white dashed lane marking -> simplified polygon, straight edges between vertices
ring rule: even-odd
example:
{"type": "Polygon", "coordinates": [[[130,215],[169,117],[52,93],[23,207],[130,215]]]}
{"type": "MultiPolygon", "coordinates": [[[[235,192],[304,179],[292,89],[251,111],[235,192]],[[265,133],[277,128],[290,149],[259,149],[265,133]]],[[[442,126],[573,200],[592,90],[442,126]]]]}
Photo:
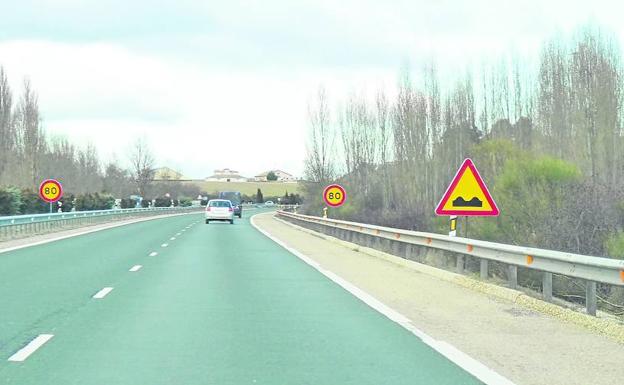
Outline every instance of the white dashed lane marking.
{"type": "Polygon", "coordinates": [[[142,265],[136,265],[129,269],[130,272],[135,272],[141,269],[142,267],[142,265]]]}
{"type": "Polygon", "coordinates": [[[49,334],[41,334],[35,338],[25,346],[10,357],[9,356],[8,361],[17,362],[21,362],[25,360],[33,353],[51,339],[55,335],[49,334]]]}
{"type": "Polygon", "coordinates": [[[168,246],[168,243],[164,243],[160,246],[164,248],[168,246]]]}
{"type": "Polygon", "coordinates": [[[172,241],[176,239],[176,237],[171,237],[170,240],[172,241]]]}
{"type": "Polygon", "coordinates": [[[94,299],[101,299],[103,298],[113,290],[113,287],[106,287],[102,289],[93,296],[94,299]]]}
{"type": "Polygon", "coordinates": [[[158,255],[158,253],[156,252],[152,252],[148,255],[152,257],[158,255]]]}

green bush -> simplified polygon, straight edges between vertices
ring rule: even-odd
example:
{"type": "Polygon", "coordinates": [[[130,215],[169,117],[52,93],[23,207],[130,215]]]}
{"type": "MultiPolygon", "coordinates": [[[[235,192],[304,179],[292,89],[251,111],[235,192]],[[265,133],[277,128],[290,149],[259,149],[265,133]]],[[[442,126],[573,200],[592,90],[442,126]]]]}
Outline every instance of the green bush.
{"type": "Polygon", "coordinates": [[[181,197],[179,200],[179,205],[182,207],[188,207],[192,205],[192,199],[187,197],[181,197]]]}
{"type": "Polygon", "coordinates": [[[143,199],[141,202],[141,206],[142,208],[146,208],[150,207],[150,205],[151,201],[147,199],[143,199]]]}
{"type": "Polygon", "coordinates": [[[108,194],[90,193],[80,195],[76,198],[76,202],[75,206],[77,211],[103,210],[107,210],[112,208],[115,202],[114,196],[108,194]]]}
{"type": "Polygon", "coordinates": [[[75,197],[72,193],[68,195],[64,195],[62,199],[60,200],[61,204],[62,202],[61,209],[63,212],[69,212],[73,210],[75,197]]]}
{"type": "Polygon", "coordinates": [[[76,201],[75,205],[76,211],[84,211],[93,210],[95,206],[95,200],[92,194],[88,193],[86,194],[79,195],[76,197],[76,201]]]}
{"type": "Polygon", "coordinates": [[[169,207],[172,205],[171,198],[167,197],[157,197],[155,200],[154,206],[157,207],[169,207]]]}
{"type": "MultiPolygon", "coordinates": [[[[46,213],[50,211],[50,204],[42,200],[36,192],[29,190],[21,190],[21,197],[20,214],[29,214],[46,213]]],[[[53,211],[56,211],[57,208],[56,204],[53,204],[53,211]]]]}
{"type": "Polygon", "coordinates": [[[102,194],[96,193],[94,195],[95,210],[107,210],[112,209],[115,203],[115,199],[112,195],[103,193],[102,194]]]}
{"type": "Polygon", "coordinates": [[[0,215],[6,216],[7,215],[16,215],[20,213],[21,205],[21,193],[18,188],[12,187],[0,188],[0,215]]]}
{"type": "Polygon", "coordinates": [[[134,199],[128,198],[123,198],[122,200],[121,198],[120,206],[122,209],[135,208],[136,206],[136,202],[134,199]]]}
{"type": "Polygon", "coordinates": [[[605,243],[605,247],[609,256],[616,259],[624,259],[624,232],[617,232],[619,233],[612,234],[608,237],[605,243]]]}

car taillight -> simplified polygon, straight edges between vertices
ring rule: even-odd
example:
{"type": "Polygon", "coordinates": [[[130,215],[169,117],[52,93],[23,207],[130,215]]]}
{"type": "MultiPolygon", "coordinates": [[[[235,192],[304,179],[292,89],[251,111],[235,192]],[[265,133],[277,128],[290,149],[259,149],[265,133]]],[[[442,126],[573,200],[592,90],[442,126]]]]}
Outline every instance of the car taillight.
{"type": "Polygon", "coordinates": [[[207,208],[207,211],[211,211],[211,207],[209,205],[207,208]]]}
{"type": "Polygon", "coordinates": [[[230,206],[228,210],[230,211],[228,212],[230,212],[234,211],[233,210],[232,206],[231,208],[230,206]]]}

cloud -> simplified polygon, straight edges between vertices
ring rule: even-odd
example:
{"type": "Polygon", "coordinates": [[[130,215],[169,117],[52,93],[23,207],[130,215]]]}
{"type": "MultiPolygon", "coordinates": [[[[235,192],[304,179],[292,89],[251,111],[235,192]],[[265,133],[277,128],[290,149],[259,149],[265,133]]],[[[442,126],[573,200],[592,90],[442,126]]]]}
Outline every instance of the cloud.
{"type": "Polygon", "coordinates": [[[120,160],[124,158],[129,142],[140,136],[148,137],[161,164],[171,165],[194,177],[207,176],[217,167],[232,167],[249,174],[272,168],[281,168],[301,175],[307,122],[307,102],[321,82],[330,82],[334,91],[347,92],[351,84],[362,84],[373,81],[386,82],[394,77],[394,72],[317,70],[304,73],[294,72],[211,70],[168,58],[135,53],[127,48],[112,44],[74,44],[40,41],[15,41],[0,44],[0,56],[16,90],[22,77],[28,75],[38,93],[46,130],[53,133],[65,135],[81,143],[93,142],[107,159],[115,153],[120,160]]]}
{"type": "Polygon", "coordinates": [[[197,177],[209,175],[213,168],[232,167],[250,175],[271,167],[302,174],[307,120],[307,103],[322,83],[327,89],[332,103],[354,93],[370,96],[382,86],[392,95],[401,66],[408,62],[413,69],[435,57],[446,81],[458,75],[466,65],[478,66],[482,60],[492,59],[514,47],[523,58],[536,54],[541,41],[560,28],[566,31],[586,21],[588,15],[601,15],[599,20],[622,36],[619,13],[609,1],[579,2],[530,0],[526,3],[478,0],[467,2],[444,0],[434,2],[354,0],[249,1],[205,2],[187,0],[151,2],[141,1],[24,0],[3,9],[3,27],[0,31],[0,64],[5,66],[14,89],[19,91],[22,77],[29,76],[39,94],[45,129],[80,141],[95,143],[105,156],[115,153],[122,159],[128,143],[138,136],[148,137],[161,164],[180,168],[186,174],[197,177]]]}

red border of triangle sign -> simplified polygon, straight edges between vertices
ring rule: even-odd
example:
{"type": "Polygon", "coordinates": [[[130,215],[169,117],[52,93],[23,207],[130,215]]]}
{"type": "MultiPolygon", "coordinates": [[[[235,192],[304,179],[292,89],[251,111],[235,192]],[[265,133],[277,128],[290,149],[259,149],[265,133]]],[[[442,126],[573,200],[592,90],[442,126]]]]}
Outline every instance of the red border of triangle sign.
{"type": "MultiPolygon", "coordinates": [[[[499,210],[482,178],[476,168],[474,164],[470,158],[466,158],[463,162],[439,203],[438,204],[435,213],[441,216],[449,215],[468,216],[499,216],[499,210]],[[492,210],[483,210],[457,209],[458,210],[448,209],[444,210],[444,207],[457,187],[464,174],[469,167],[480,189],[492,210]]],[[[477,199],[470,197],[466,197],[468,198],[477,199]]]]}

